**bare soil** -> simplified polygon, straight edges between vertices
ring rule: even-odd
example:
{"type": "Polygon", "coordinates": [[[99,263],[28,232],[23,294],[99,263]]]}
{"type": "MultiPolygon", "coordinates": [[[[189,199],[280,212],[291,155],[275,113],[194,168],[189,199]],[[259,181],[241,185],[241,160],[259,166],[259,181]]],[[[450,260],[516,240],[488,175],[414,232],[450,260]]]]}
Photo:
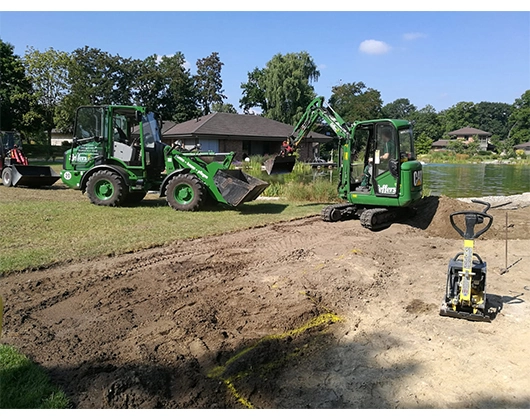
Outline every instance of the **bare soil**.
{"type": "Polygon", "coordinates": [[[212,237],[179,242],[172,246],[10,275],[0,280],[0,292],[6,301],[3,343],[13,345],[44,367],[79,408],[530,408],[530,212],[529,207],[491,209],[493,227],[475,242],[475,251],[488,263],[487,288],[489,303],[497,312],[490,324],[439,316],[439,310],[445,291],[448,261],[463,248],[463,241],[449,224],[449,213],[478,206],[444,197],[430,197],[420,204],[416,217],[375,233],[361,227],[358,220],[326,224],[318,216],[212,237]]]}

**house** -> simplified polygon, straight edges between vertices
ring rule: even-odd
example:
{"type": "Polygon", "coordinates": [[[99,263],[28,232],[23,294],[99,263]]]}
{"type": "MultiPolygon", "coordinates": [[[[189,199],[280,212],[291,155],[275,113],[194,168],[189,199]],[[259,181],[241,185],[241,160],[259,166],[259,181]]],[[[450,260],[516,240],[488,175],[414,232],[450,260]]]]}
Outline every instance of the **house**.
{"type": "Polygon", "coordinates": [[[51,136],[51,145],[54,146],[60,146],[65,142],[71,143],[72,142],[73,134],[71,133],[63,133],[56,129],[52,129],[51,136]]]}
{"type": "Polygon", "coordinates": [[[530,155],[530,142],[525,142],[527,143],[522,143],[515,146],[514,147],[515,150],[522,150],[524,151],[526,155],[530,155]]]}
{"type": "MultiPolygon", "coordinates": [[[[280,122],[257,115],[225,113],[218,112],[206,115],[185,122],[162,128],[162,141],[168,144],[172,144],[177,141],[181,142],[186,148],[191,149],[199,145],[201,150],[223,153],[230,152],[236,152],[235,160],[241,160],[250,155],[277,155],[280,151],[282,142],[292,134],[294,127],[280,122]]],[[[310,162],[318,156],[319,144],[330,141],[332,137],[310,131],[309,137],[299,145],[299,157],[301,161],[310,162]]]]}
{"type": "Polygon", "coordinates": [[[457,139],[462,141],[466,144],[472,142],[477,138],[479,145],[479,150],[484,151],[488,150],[488,145],[492,134],[488,132],[477,129],[470,127],[464,127],[464,128],[447,133],[450,136],[457,139]]]}
{"type": "Polygon", "coordinates": [[[443,151],[447,150],[447,147],[450,141],[450,140],[441,139],[436,141],[431,144],[431,151],[443,151]]]}

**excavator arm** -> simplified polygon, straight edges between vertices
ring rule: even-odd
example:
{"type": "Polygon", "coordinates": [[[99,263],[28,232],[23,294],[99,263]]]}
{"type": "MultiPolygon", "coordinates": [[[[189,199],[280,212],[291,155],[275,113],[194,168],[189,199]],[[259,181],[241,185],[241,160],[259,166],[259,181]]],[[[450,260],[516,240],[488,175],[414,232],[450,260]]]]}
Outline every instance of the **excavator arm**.
{"type": "Polygon", "coordinates": [[[324,97],[317,97],[309,104],[300,120],[294,128],[292,134],[284,141],[280,153],[275,157],[265,162],[266,171],[269,175],[287,173],[291,172],[294,166],[295,162],[294,152],[298,149],[300,145],[307,137],[314,125],[320,120],[324,120],[337,135],[341,139],[345,140],[350,138],[350,131],[345,121],[335,112],[331,106],[324,104],[324,97]]]}

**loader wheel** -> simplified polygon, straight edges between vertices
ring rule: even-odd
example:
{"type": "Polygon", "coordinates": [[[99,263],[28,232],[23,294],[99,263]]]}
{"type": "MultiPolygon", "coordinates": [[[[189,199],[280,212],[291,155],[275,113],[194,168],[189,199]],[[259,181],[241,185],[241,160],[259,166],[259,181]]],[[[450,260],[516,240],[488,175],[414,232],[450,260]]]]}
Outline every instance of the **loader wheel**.
{"type": "Polygon", "coordinates": [[[184,174],[182,175],[178,175],[170,180],[166,188],[166,195],[168,203],[173,209],[183,211],[195,211],[199,209],[203,203],[205,196],[204,185],[196,176],[188,174],[184,174]]]}
{"type": "Polygon", "coordinates": [[[94,204],[104,206],[120,206],[126,197],[126,194],[123,179],[115,173],[106,170],[102,170],[91,175],[87,183],[86,191],[90,201],[94,204]]]}
{"type": "Polygon", "coordinates": [[[5,167],[2,173],[2,181],[3,185],[7,187],[11,187],[12,185],[12,169],[8,167],[6,169],[5,167]]]}

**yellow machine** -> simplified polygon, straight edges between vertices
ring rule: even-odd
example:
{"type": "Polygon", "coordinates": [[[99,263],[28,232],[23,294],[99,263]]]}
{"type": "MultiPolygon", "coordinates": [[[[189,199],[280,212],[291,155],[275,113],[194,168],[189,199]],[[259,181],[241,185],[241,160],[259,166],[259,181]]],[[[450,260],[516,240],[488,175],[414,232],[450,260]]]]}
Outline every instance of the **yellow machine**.
{"type": "Polygon", "coordinates": [[[464,239],[464,250],[450,260],[448,268],[446,295],[440,309],[440,315],[477,321],[491,322],[491,318],[488,312],[486,289],[486,264],[478,254],[474,253],[474,241],[491,227],[494,218],[486,212],[491,208],[489,203],[477,200],[471,201],[486,206],[482,212],[474,211],[463,211],[452,213],[449,218],[453,227],[464,239]],[[464,216],[465,224],[465,232],[458,227],[455,220],[459,215],[464,216]],[[487,219],[487,225],[481,230],[475,233],[475,225],[484,223],[487,219]]]}

